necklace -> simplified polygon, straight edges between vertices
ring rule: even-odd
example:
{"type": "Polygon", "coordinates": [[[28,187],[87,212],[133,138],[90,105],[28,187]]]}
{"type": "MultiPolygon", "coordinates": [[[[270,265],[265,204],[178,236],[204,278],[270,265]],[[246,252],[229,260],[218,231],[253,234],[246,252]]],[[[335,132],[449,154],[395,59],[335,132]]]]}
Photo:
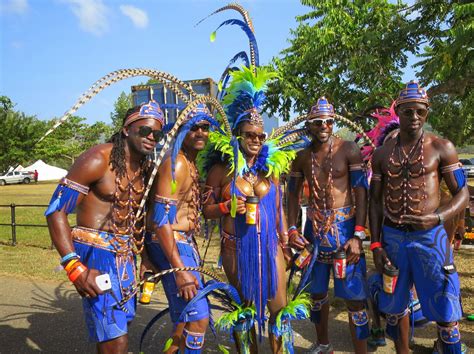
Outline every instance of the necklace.
{"type": "Polygon", "coordinates": [[[144,213],[137,219],[136,212],[139,206],[138,200],[142,199],[144,192],[144,176],[141,164],[138,169],[130,177],[127,169],[124,184],[122,184],[122,179],[117,175],[115,179],[115,186],[114,201],[112,207],[112,227],[114,231],[114,237],[109,241],[117,253],[128,253],[131,247],[133,252],[137,254],[142,252],[144,245],[143,230],[144,232],[144,213]],[[119,236],[129,235],[129,237],[124,239],[119,236]],[[139,187],[134,186],[138,182],[139,187]],[[137,227],[137,224],[141,224],[141,227],[137,227]]]}
{"type": "Polygon", "coordinates": [[[333,189],[333,161],[332,157],[333,151],[333,140],[331,136],[329,144],[329,150],[324,160],[320,166],[315,152],[311,152],[311,158],[312,176],[310,185],[312,194],[311,202],[311,206],[313,210],[313,217],[312,219],[314,231],[323,236],[331,227],[334,216],[331,209],[334,204],[333,189]],[[328,174],[326,182],[324,185],[319,184],[317,177],[324,174],[324,167],[328,166],[328,174]],[[323,209],[319,208],[318,200],[322,202],[323,209]]]}
{"type": "MultiPolygon", "coordinates": [[[[407,154],[401,145],[400,135],[398,135],[396,143],[390,154],[388,168],[387,192],[385,196],[385,204],[388,211],[391,215],[422,215],[426,205],[427,195],[425,190],[426,184],[425,178],[424,155],[424,131],[407,154]],[[422,177],[421,184],[416,185],[411,182],[414,178],[422,177]]],[[[402,223],[399,219],[395,218],[396,223],[402,223]]]]}

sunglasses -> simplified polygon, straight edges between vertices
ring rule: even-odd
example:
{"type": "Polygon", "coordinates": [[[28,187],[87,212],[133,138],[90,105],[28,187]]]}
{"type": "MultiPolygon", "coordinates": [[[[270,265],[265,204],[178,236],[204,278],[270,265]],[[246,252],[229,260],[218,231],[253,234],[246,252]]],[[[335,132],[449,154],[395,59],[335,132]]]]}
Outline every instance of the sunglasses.
{"type": "Polygon", "coordinates": [[[314,125],[318,127],[322,126],[324,124],[332,126],[334,123],[334,119],[332,118],[324,118],[322,119],[317,119],[311,120],[310,119],[309,124],[314,125]]]}
{"type": "Polygon", "coordinates": [[[195,132],[199,130],[199,129],[203,132],[208,132],[210,129],[210,124],[202,123],[204,124],[199,124],[193,125],[190,129],[190,131],[195,132]]]}
{"type": "Polygon", "coordinates": [[[418,116],[423,118],[427,116],[428,112],[428,109],[422,108],[415,109],[413,108],[408,108],[401,110],[401,114],[405,116],[412,116],[416,114],[418,116]]]}
{"type": "Polygon", "coordinates": [[[164,134],[162,130],[153,130],[151,127],[147,126],[140,126],[138,130],[138,135],[141,137],[148,137],[152,132],[155,142],[161,141],[160,140],[163,138],[164,134]]]}
{"type": "Polygon", "coordinates": [[[259,134],[252,132],[241,132],[241,136],[246,139],[252,140],[257,139],[262,142],[266,141],[267,135],[266,133],[259,134]]]}

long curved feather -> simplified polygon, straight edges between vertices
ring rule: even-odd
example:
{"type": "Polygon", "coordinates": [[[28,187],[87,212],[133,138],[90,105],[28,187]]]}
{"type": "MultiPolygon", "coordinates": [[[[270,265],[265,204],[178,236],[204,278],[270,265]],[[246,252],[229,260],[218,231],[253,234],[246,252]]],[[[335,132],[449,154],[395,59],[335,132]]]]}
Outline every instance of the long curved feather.
{"type": "Polygon", "coordinates": [[[215,11],[199,21],[195,24],[195,27],[210,17],[218,13],[222,12],[226,10],[234,10],[240,13],[242,16],[245,22],[254,33],[254,27],[248,12],[240,5],[236,3],[231,3],[227,5],[216,10],[215,11]]]}
{"type": "Polygon", "coordinates": [[[229,25],[236,25],[240,27],[244,31],[247,36],[249,40],[250,49],[251,55],[251,62],[253,66],[258,67],[259,65],[259,52],[255,36],[253,32],[249,26],[244,22],[240,20],[236,19],[230,19],[221,23],[211,35],[211,42],[214,39],[217,32],[221,27],[229,25]]]}

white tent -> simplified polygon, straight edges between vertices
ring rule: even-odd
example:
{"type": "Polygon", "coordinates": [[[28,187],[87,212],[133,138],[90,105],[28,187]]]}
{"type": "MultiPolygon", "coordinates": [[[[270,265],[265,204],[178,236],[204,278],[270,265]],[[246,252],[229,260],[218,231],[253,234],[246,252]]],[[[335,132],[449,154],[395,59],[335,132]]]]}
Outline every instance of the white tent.
{"type": "Polygon", "coordinates": [[[62,178],[67,175],[67,170],[53,166],[47,164],[40,159],[31,165],[24,168],[23,171],[29,171],[34,172],[34,170],[38,170],[38,180],[41,181],[54,180],[58,180],[62,178]]]}

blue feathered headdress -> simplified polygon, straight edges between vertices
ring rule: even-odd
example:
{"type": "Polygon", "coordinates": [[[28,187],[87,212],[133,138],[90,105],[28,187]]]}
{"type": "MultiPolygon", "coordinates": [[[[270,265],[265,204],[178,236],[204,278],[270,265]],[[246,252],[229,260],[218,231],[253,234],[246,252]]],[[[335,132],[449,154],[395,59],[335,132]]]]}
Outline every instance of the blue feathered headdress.
{"type": "MultiPolygon", "coordinates": [[[[172,194],[174,194],[177,186],[175,176],[175,169],[177,156],[181,148],[183,142],[187,134],[193,126],[200,122],[205,121],[209,122],[211,126],[217,128],[223,135],[224,133],[219,126],[219,124],[213,117],[211,113],[205,104],[200,104],[188,114],[186,123],[181,126],[177,134],[171,150],[171,162],[172,184],[172,194]]],[[[166,129],[171,129],[171,126],[167,125],[166,129]]]]}

